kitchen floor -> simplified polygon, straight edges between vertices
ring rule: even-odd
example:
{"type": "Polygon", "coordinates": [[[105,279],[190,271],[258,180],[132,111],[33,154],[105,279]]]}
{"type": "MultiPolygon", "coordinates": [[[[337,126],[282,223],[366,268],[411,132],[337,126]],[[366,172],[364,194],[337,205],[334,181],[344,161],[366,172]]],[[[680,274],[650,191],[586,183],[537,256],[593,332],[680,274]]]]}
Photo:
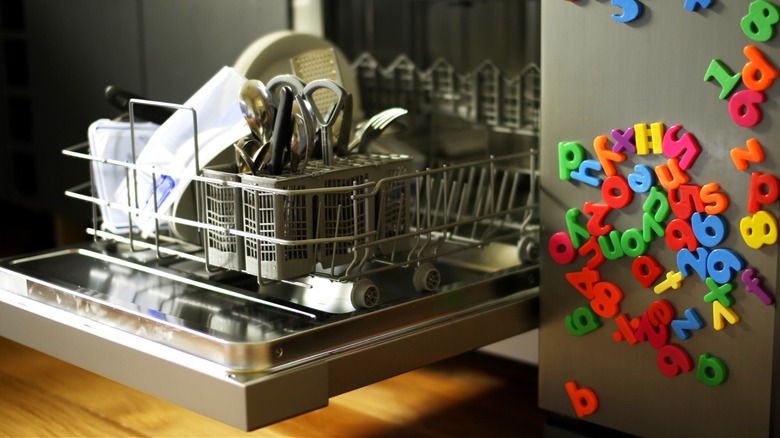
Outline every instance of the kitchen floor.
{"type": "Polygon", "coordinates": [[[0,436],[302,436],[444,437],[455,436],[542,436],[545,416],[536,406],[536,368],[508,361],[480,353],[470,353],[423,368],[332,398],[329,406],[249,433],[243,432],[193,412],[111,381],[0,337],[0,436]]]}
{"type": "MultiPolygon", "coordinates": [[[[581,424],[572,427],[560,418],[550,416],[537,407],[537,367],[481,352],[472,352],[397,376],[333,398],[327,407],[248,433],[236,429],[188,410],[117,383],[4,338],[0,338],[0,436],[332,436],[409,437],[492,436],[532,437],[541,436],[605,436],[605,430],[582,429],[581,424]]],[[[20,216],[3,215],[0,221],[4,234],[0,241],[0,257],[51,248],[74,238],[62,235],[62,229],[72,227],[74,221],[51,217],[37,212],[27,212],[20,216]],[[49,227],[53,231],[40,233],[49,227]]]]}

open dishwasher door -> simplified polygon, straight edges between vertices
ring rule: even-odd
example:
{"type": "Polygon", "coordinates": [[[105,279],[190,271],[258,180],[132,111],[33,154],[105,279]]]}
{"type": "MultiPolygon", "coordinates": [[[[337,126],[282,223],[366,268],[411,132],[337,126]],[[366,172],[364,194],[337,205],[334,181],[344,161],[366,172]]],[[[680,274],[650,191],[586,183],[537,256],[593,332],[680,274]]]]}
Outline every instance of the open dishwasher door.
{"type": "MultiPolygon", "coordinates": [[[[259,294],[257,285],[240,278],[218,282],[185,273],[157,261],[142,263],[126,259],[116,245],[88,245],[6,260],[0,266],[0,335],[117,381],[242,429],[250,430],[327,405],[330,397],[537,327],[537,267],[501,269],[485,274],[462,264],[449,266],[437,262],[444,285],[435,293],[422,292],[410,294],[396,272],[373,277],[387,298],[373,310],[352,309],[342,283],[312,284],[310,288],[280,283],[259,294]]],[[[495,261],[502,249],[498,246],[479,252],[495,261]]]]}

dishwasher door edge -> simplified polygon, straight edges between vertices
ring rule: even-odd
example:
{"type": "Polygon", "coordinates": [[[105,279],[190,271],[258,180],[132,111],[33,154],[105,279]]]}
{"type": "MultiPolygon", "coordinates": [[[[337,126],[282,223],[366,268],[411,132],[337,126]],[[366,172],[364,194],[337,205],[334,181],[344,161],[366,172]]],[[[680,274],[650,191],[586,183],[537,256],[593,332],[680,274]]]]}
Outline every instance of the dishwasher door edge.
{"type": "Polygon", "coordinates": [[[163,345],[0,289],[0,335],[17,342],[108,378],[243,430],[251,430],[326,406],[330,397],[358,388],[538,327],[538,287],[515,293],[499,305],[457,315],[385,336],[380,340],[334,352],[312,361],[264,374],[236,374],[214,363],[163,345]]]}

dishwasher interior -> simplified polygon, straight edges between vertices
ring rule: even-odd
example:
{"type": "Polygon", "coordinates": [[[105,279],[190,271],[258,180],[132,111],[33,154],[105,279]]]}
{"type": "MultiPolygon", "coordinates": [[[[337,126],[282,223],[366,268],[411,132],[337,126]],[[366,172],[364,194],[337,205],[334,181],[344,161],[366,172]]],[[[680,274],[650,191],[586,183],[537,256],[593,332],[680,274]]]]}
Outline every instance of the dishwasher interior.
{"type": "MultiPolygon", "coordinates": [[[[300,77],[285,58],[280,71],[258,73],[243,53],[234,67],[247,78],[291,88],[298,103],[292,136],[308,146],[302,162],[288,153],[279,172],[244,171],[234,142],[224,143],[217,154],[204,154],[198,143],[200,115],[193,106],[138,99],[129,100],[124,141],[133,150],[129,160],[100,154],[89,142],[64,149],[65,156],[90,162],[90,181],[66,191],[66,195],[92,205],[93,216],[89,243],[0,261],[0,334],[246,430],[327,405],[327,397],[536,328],[539,274],[538,149],[540,102],[538,35],[539,2],[397,2],[406,34],[380,49],[388,30],[382,17],[388,2],[324,3],[326,29],[336,43],[330,53],[343,85],[358,84],[328,112],[344,129],[334,137],[320,120],[301,110],[317,100],[300,77]],[[167,109],[191,121],[195,173],[140,161],[138,148],[146,124],[138,114],[149,108],[167,109]],[[362,152],[338,152],[354,135],[349,125],[396,106],[407,113],[362,152]],[[501,44],[483,52],[478,23],[495,21],[509,13],[500,23],[525,37],[523,45],[501,44]],[[170,208],[161,208],[168,196],[164,185],[172,180],[187,188],[170,208]],[[459,51],[442,47],[436,32],[451,35],[459,51]],[[113,197],[104,188],[109,174],[122,181],[113,197]],[[349,39],[337,29],[359,29],[364,39],[349,39]],[[501,59],[474,58],[494,50],[501,59]],[[192,397],[208,390],[214,397],[192,397]]],[[[284,30],[260,39],[271,45],[316,38],[284,30]]]]}

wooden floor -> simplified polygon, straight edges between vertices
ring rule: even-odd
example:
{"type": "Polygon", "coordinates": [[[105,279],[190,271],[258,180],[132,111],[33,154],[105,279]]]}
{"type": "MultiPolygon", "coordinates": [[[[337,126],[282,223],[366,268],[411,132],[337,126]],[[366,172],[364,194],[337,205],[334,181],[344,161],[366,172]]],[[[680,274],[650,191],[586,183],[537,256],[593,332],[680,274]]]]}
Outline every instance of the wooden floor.
{"type": "Polygon", "coordinates": [[[150,396],[0,337],[0,436],[293,436],[297,437],[338,436],[398,437],[505,436],[542,436],[545,415],[536,407],[537,381],[535,368],[501,359],[482,353],[471,353],[423,368],[332,398],[328,407],[248,433],[236,429],[172,404],[150,396]]]}

